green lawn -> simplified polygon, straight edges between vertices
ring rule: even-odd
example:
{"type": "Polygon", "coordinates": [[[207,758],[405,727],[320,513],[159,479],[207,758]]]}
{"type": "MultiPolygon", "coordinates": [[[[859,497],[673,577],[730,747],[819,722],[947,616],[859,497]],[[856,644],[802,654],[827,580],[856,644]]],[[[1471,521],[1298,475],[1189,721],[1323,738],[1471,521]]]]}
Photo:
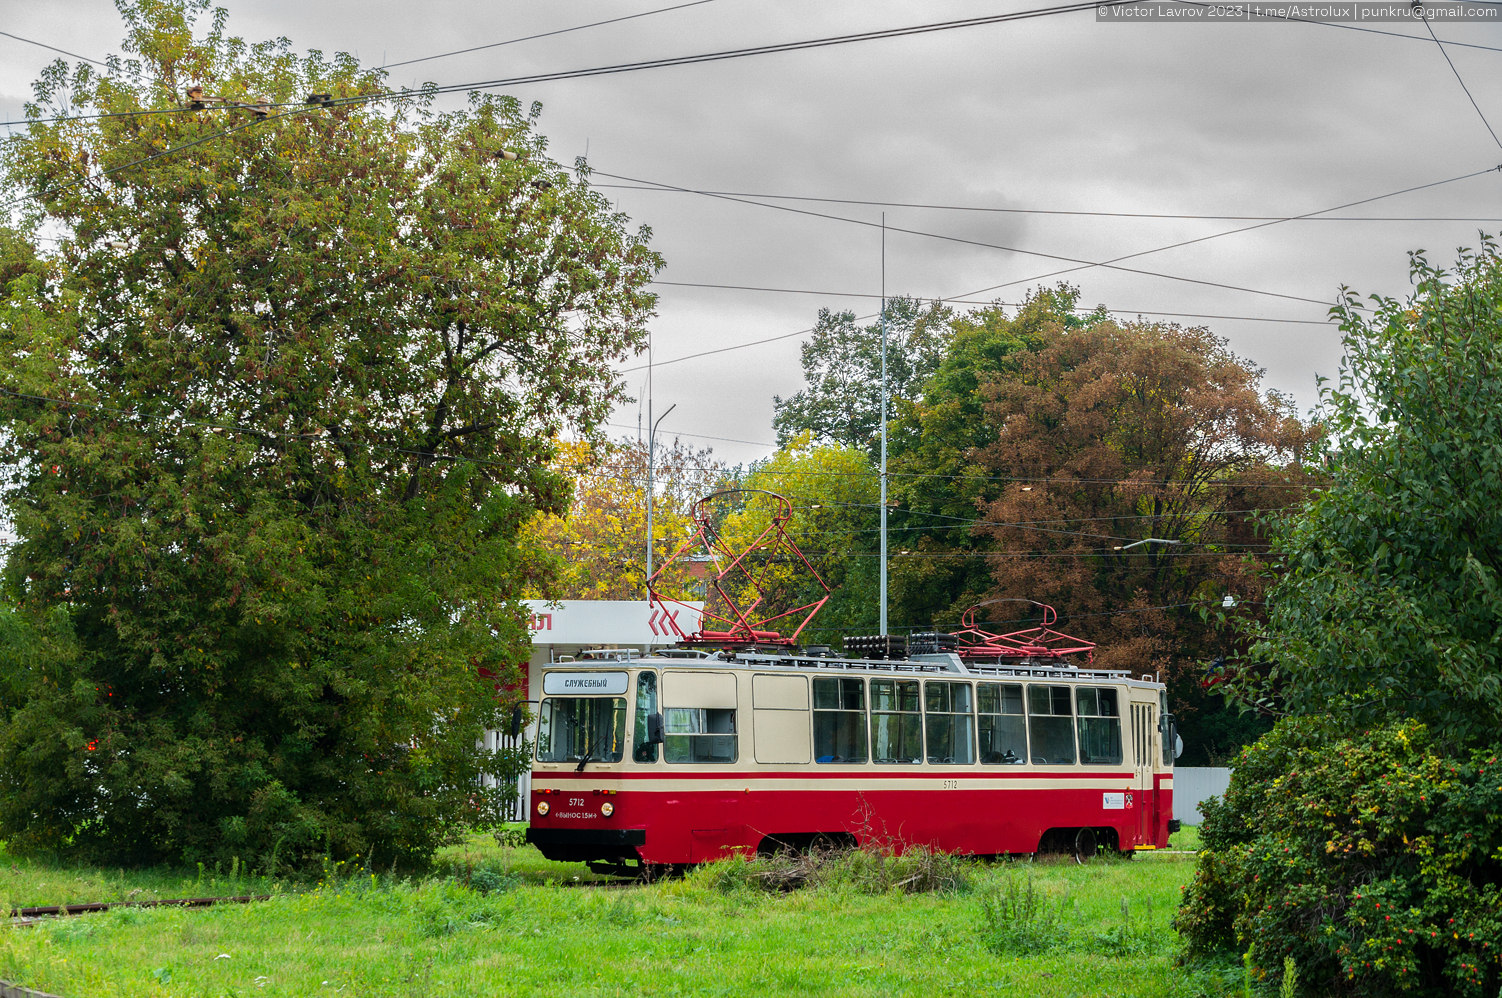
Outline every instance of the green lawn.
{"type": "Polygon", "coordinates": [[[1187,996],[1229,994],[1236,975],[1190,974],[1172,964],[1177,945],[1169,921],[1194,857],[1167,853],[1078,865],[1055,861],[962,864],[968,886],[941,894],[863,893],[857,884],[836,882],[781,894],[747,888],[745,878],[708,868],[669,883],[599,889],[566,886],[589,877],[580,866],[547,863],[530,847],[504,848],[483,835],[440,854],[438,872],[420,880],[346,873],[305,885],[215,874],[81,870],[0,857],[0,892],[13,906],[148,896],[273,892],[270,902],[199,910],[123,909],[0,932],[0,978],[74,998],[117,995],[331,995],[351,996],[630,995],[864,995],[1187,996]],[[1027,894],[1032,887],[1030,916],[998,915],[1027,894]]]}

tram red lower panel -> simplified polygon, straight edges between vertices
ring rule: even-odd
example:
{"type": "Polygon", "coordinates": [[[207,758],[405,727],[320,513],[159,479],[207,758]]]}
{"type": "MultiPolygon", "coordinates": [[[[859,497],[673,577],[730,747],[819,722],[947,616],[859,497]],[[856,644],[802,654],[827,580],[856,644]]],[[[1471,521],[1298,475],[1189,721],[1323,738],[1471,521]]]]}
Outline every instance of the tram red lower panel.
{"type": "Polygon", "coordinates": [[[1118,849],[1166,847],[1172,789],[1138,790],[1122,783],[1097,782],[1069,788],[1019,786],[996,789],[883,788],[879,785],[857,789],[809,789],[707,788],[690,779],[671,789],[635,789],[625,780],[610,785],[620,789],[602,790],[600,781],[556,780],[557,774],[538,775],[537,783],[554,783],[553,788],[532,791],[531,821],[534,829],[584,832],[594,828],[604,835],[639,829],[645,841],[631,848],[646,863],[698,863],[756,849],[767,838],[831,835],[849,836],[859,843],[888,846],[898,851],[917,845],[962,854],[1030,853],[1038,851],[1041,837],[1050,829],[1088,828],[1114,831],[1118,849]],[[600,805],[610,802],[614,812],[606,818],[600,805]],[[548,802],[548,815],[538,814],[538,802],[548,802]]]}

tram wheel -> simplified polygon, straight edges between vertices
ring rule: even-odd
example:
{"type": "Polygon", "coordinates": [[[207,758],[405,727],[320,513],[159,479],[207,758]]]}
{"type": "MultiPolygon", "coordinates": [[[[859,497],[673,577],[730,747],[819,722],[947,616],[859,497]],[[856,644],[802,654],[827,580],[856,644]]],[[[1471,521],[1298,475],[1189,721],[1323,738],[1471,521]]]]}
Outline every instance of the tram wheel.
{"type": "Polygon", "coordinates": [[[1073,855],[1076,862],[1082,864],[1089,862],[1098,852],[1098,843],[1094,829],[1086,827],[1077,830],[1074,840],[1073,855]]]}

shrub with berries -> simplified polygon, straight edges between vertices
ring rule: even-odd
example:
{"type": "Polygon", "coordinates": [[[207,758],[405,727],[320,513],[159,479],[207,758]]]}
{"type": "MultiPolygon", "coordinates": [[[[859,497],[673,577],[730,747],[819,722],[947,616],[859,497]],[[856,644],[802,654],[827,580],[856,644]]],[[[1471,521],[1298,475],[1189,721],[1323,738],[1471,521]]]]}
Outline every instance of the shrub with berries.
{"type": "Polygon", "coordinates": [[[1297,969],[1294,989],[1301,994],[1364,996],[1435,994],[1496,998],[1502,980],[1502,744],[1456,757],[1438,747],[1431,731],[1416,721],[1399,722],[1354,735],[1340,735],[1322,718],[1287,719],[1241,754],[1224,797],[1205,804],[1201,856],[1194,880],[1187,885],[1176,922],[1191,957],[1229,950],[1245,954],[1255,976],[1273,985],[1282,982],[1287,957],[1297,969]]]}

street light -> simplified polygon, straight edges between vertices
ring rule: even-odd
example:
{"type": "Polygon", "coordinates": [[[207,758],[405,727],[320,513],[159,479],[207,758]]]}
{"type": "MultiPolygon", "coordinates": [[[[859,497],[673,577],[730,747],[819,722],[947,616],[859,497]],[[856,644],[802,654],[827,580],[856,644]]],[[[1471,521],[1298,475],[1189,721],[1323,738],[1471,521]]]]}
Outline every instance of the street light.
{"type": "Polygon", "coordinates": [[[675,403],[651,424],[648,445],[649,454],[648,481],[646,500],[647,522],[646,577],[649,581],[653,574],[653,498],[655,479],[655,437],[659,423],[677,407],[675,403]]]}
{"type": "Polygon", "coordinates": [[[1153,543],[1167,545],[1179,545],[1183,541],[1174,539],[1148,538],[1125,544],[1113,546],[1113,550],[1120,551],[1136,547],[1145,544],[1153,543]]]}

